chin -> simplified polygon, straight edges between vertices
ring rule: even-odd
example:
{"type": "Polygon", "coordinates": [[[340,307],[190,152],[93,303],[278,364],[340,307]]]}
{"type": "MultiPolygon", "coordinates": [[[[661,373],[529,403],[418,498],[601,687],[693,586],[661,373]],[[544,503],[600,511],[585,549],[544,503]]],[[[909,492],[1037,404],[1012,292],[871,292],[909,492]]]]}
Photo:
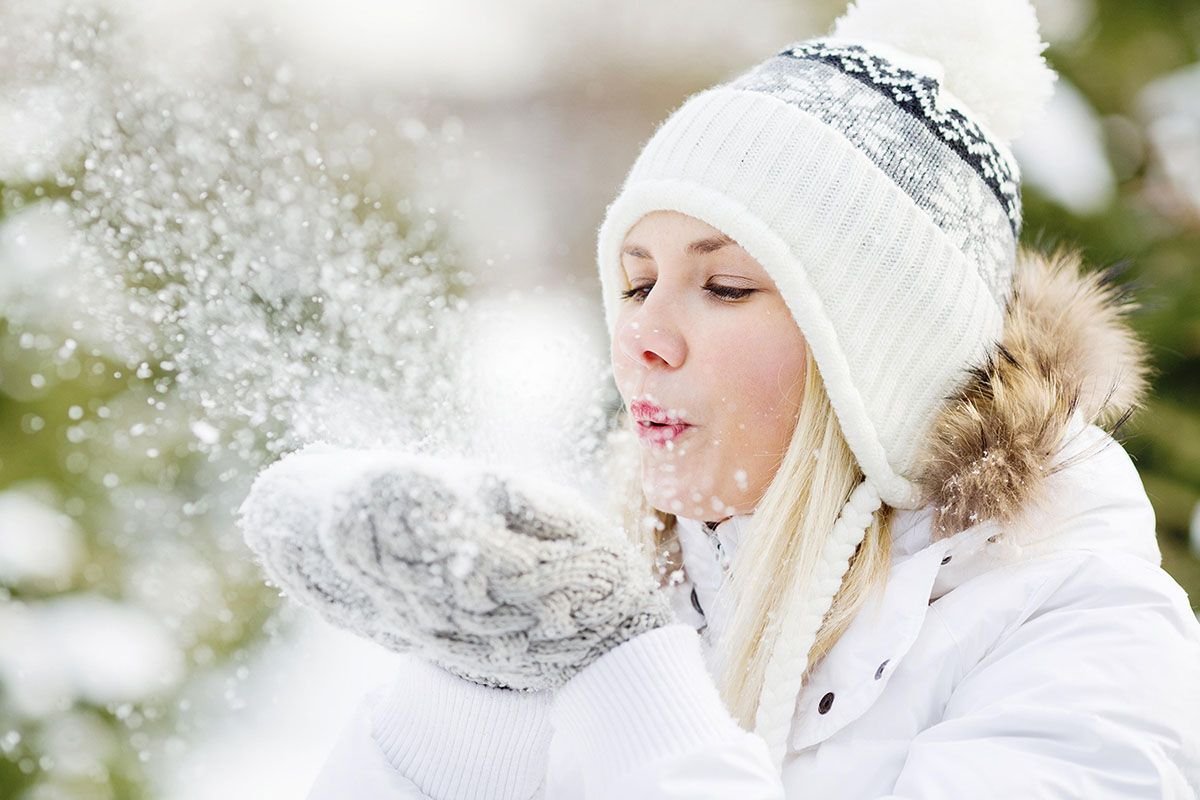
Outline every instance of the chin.
{"type": "Polygon", "coordinates": [[[658,511],[692,519],[723,518],[728,513],[711,507],[714,494],[724,502],[725,495],[714,491],[711,480],[696,479],[687,473],[677,474],[663,474],[653,462],[643,464],[641,486],[648,503],[658,511]],[[693,499],[693,495],[698,492],[701,496],[700,500],[693,499]]]}
{"type": "Polygon", "coordinates": [[[673,496],[664,496],[662,493],[643,487],[643,492],[650,506],[660,512],[671,514],[680,514],[679,507],[671,508],[677,498],[673,496]]]}

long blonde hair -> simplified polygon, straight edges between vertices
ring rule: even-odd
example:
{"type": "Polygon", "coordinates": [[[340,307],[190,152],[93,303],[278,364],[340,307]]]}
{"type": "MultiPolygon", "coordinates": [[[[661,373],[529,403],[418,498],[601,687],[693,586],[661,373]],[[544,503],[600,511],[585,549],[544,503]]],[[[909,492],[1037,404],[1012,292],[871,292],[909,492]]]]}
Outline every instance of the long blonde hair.
{"type": "MultiPolygon", "coordinates": [[[[808,586],[828,537],[850,495],[864,477],[843,436],[811,351],[806,348],[804,393],[793,434],[771,482],[754,510],[751,532],[740,544],[725,588],[733,611],[718,645],[718,689],[729,711],[745,729],[752,731],[767,666],[776,638],[789,635],[773,623],[784,616],[788,599],[808,586]]],[[[673,515],[651,507],[642,490],[634,421],[622,411],[610,440],[609,485],[614,490],[613,500],[632,539],[654,560],[661,585],[672,583],[675,572],[683,569],[673,515]]],[[[809,649],[804,681],[841,636],[865,602],[885,586],[890,564],[890,507],[883,505],[874,515],[809,649]]]]}

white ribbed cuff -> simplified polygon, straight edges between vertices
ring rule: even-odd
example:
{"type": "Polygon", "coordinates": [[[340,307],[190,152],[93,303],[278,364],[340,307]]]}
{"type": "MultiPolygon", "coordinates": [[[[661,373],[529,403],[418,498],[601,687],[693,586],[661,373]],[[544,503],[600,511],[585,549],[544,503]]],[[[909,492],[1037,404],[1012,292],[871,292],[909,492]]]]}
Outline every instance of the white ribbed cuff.
{"type": "Polygon", "coordinates": [[[372,735],[390,764],[435,800],[529,800],[538,790],[546,775],[551,735],[550,715],[552,698],[549,692],[526,693],[496,689],[472,683],[418,657],[404,656],[396,679],[372,712],[372,735]]]}
{"type": "Polygon", "coordinates": [[[554,726],[559,735],[570,737],[570,747],[587,755],[587,761],[615,774],[632,771],[661,757],[683,753],[710,742],[742,738],[745,733],[727,710],[706,667],[701,651],[699,634],[689,625],[676,623],[645,632],[609,651],[568,681],[556,695],[553,712],[554,726]]]}

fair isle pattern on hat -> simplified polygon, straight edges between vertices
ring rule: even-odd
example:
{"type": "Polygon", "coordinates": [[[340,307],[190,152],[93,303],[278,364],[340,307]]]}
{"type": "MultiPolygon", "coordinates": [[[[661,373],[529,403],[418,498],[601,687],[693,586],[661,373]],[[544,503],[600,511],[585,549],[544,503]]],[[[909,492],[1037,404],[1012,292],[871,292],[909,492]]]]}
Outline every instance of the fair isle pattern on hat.
{"type": "Polygon", "coordinates": [[[860,45],[837,46],[819,40],[799,44],[784,50],[780,55],[809,60],[816,60],[835,66],[845,74],[881,91],[899,106],[907,110],[927,126],[970,164],[1003,204],[1010,219],[1014,234],[1020,235],[1021,211],[1018,183],[1019,170],[1010,157],[1001,153],[997,141],[989,138],[977,124],[957,109],[940,107],[939,102],[944,96],[940,84],[936,79],[907,70],[867,51],[860,45]]]}
{"type": "Polygon", "coordinates": [[[934,79],[899,67],[857,45],[835,45],[821,39],[808,44],[793,45],[725,85],[729,88],[766,93],[786,101],[839,132],[864,154],[918,205],[974,265],[1000,307],[1007,306],[1021,220],[1017,167],[999,145],[986,138],[979,127],[955,109],[938,109],[940,84],[934,79]]]}

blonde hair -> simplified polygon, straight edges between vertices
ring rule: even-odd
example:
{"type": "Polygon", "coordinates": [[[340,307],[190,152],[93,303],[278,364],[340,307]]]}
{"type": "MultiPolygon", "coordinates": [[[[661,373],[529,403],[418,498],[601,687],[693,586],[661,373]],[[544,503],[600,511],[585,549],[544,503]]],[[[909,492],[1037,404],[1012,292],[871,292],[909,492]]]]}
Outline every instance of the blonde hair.
{"type": "MultiPolygon", "coordinates": [[[[788,600],[809,587],[834,524],[863,475],[843,436],[811,352],[806,348],[804,393],[793,434],[772,479],[755,508],[750,534],[741,542],[722,593],[733,611],[718,644],[718,689],[729,711],[746,730],[753,730],[768,662],[778,637],[788,635],[775,624],[787,614],[788,600]]],[[[679,580],[683,568],[675,528],[675,516],[651,507],[642,490],[634,422],[622,411],[611,439],[609,485],[615,493],[612,499],[632,539],[653,559],[662,586],[679,580]]],[[[879,597],[886,582],[890,563],[890,522],[892,509],[885,504],[875,512],[810,647],[803,682],[837,641],[871,595],[879,597]]]]}

